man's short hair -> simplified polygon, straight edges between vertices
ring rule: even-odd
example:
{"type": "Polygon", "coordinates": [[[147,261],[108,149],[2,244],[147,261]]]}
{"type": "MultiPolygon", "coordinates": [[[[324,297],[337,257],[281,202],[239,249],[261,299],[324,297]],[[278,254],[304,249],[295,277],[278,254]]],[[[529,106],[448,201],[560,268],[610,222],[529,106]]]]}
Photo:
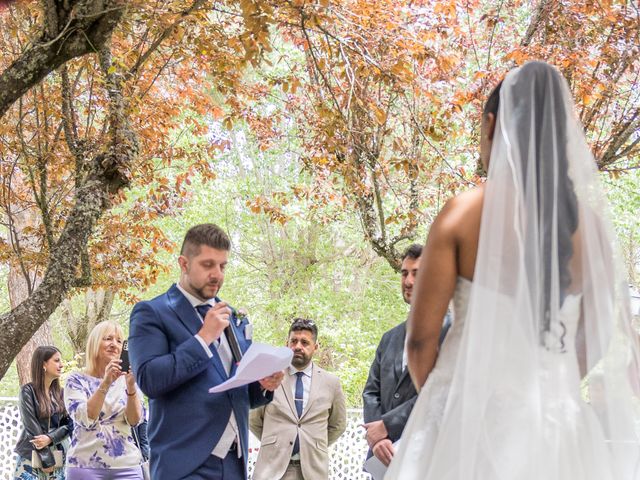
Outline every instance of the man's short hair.
{"type": "Polygon", "coordinates": [[[422,245],[418,244],[411,244],[405,251],[403,255],[401,260],[403,261],[407,258],[413,259],[417,259],[421,256],[423,248],[422,245]]]}
{"type": "Polygon", "coordinates": [[[181,248],[180,255],[191,257],[199,254],[201,245],[203,245],[220,250],[226,251],[230,251],[230,240],[227,234],[217,225],[210,223],[192,226],[187,232],[181,248]]]}
{"type": "Polygon", "coordinates": [[[298,331],[304,331],[302,330],[311,331],[314,341],[317,341],[318,335],[318,330],[315,322],[309,319],[299,318],[294,318],[291,325],[289,329],[288,336],[290,336],[291,332],[298,331]]]}

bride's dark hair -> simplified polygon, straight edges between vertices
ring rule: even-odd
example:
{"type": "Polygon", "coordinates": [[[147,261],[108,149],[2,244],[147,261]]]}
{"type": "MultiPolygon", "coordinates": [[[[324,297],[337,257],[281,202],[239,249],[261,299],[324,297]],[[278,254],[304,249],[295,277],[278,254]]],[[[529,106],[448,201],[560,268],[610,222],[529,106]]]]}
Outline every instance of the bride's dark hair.
{"type": "Polygon", "coordinates": [[[485,103],[483,110],[483,115],[486,116],[490,113],[497,117],[499,105],[500,97],[500,91],[503,83],[502,79],[494,88],[491,92],[485,103]]]}
{"type": "MultiPolygon", "coordinates": [[[[542,296],[544,317],[540,332],[542,336],[551,330],[550,322],[552,281],[554,260],[552,256],[554,242],[557,242],[558,277],[560,290],[559,305],[563,302],[571,280],[569,262],[573,254],[572,237],[578,226],[578,207],[574,188],[568,170],[567,144],[568,140],[566,135],[568,115],[562,94],[563,80],[560,74],[554,67],[542,62],[530,62],[522,66],[518,81],[514,82],[511,93],[515,118],[500,120],[523,124],[524,116],[536,116],[525,121],[534,128],[517,128],[517,144],[523,154],[517,156],[524,162],[529,157],[525,153],[535,149],[535,163],[536,187],[535,208],[537,212],[535,223],[528,222],[527,228],[538,229],[538,235],[526,236],[535,239],[536,244],[525,245],[528,251],[542,247],[540,254],[543,263],[542,296]],[[524,102],[529,102],[532,97],[534,105],[517,107],[524,102]],[[557,207],[557,219],[553,214],[557,207]]],[[[491,92],[484,108],[484,114],[492,113],[498,117],[502,81],[491,92]]],[[[522,184],[526,188],[528,167],[522,164],[522,184]]],[[[529,265],[528,272],[536,272],[536,265],[529,265]]],[[[534,255],[527,255],[528,262],[535,261],[534,255]]],[[[560,341],[563,349],[562,335],[560,341]]]]}

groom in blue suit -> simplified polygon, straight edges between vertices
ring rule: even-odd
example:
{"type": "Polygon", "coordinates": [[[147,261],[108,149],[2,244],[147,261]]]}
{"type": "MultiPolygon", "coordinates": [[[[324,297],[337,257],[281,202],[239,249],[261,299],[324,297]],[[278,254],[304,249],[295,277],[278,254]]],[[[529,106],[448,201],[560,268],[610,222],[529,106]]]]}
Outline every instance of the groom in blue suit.
{"type": "Polygon", "coordinates": [[[191,228],[186,234],[179,259],[181,279],[165,293],[151,300],[138,303],[131,312],[129,350],[132,367],[141,390],[149,397],[150,415],[148,430],[151,454],[151,477],[155,480],[215,480],[246,480],[246,462],[248,455],[248,409],[267,404],[273,397],[273,391],[280,385],[283,375],[281,371],[257,382],[221,393],[209,394],[208,389],[223,382],[234,374],[236,366],[232,351],[233,337],[224,329],[230,326],[243,353],[251,344],[250,326],[245,318],[239,318],[229,306],[218,299],[217,294],[223,283],[230,245],[230,240],[224,231],[214,224],[203,224],[191,228]]]}

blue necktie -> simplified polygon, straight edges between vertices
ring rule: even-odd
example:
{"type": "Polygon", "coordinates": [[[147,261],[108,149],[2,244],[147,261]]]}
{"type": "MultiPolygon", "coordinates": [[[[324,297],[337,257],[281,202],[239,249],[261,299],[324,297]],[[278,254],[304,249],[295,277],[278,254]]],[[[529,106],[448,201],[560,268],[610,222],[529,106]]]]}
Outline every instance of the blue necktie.
{"type": "MultiPolygon", "coordinates": [[[[303,411],[304,391],[302,379],[305,372],[297,372],[296,375],[297,377],[296,381],[295,396],[294,400],[298,417],[299,419],[301,416],[303,411]]],[[[299,438],[297,435],[296,437],[292,453],[292,455],[299,453],[299,438]]]]}
{"type": "Polygon", "coordinates": [[[212,307],[212,305],[208,304],[200,304],[202,305],[198,305],[195,307],[198,312],[201,316],[204,321],[204,319],[207,313],[212,307]]]}

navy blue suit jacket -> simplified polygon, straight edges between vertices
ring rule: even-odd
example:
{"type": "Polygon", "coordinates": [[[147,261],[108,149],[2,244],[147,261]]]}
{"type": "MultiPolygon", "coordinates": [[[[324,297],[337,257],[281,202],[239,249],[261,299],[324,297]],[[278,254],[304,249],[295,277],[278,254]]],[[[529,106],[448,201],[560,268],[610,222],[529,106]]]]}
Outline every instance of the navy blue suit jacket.
{"type": "MultiPolygon", "coordinates": [[[[185,296],[174,284],[166,293],[151,300],[138,303],[132,311],[130,321],[129,352],[131,364],[141,390],[149,397],[150,415],[148,430],[151,454],[151,477],[155,480],[177,480],[189,475],[205,462],[218,442],[228,423],[232,409],[237,421],[245,467],[248,453],[248,414],[250,408],[266,404],[274,397],[271,392],[264,393],[257,382],[222,393],[210,394],[208,389],[228,379],[215,346],[210,347],[214,357],[209,358],[200,342],[194,336],[201,328],[202,322],[198,314],[185,296]]],[[[235,330],[241,350],[246,351],[252,342],[245,337],[246,318],[236,327],[236,317],[230,317],[230,322],[235,330]]],[[[230,375],[236,370],[234,365],[230,375]]]]}

